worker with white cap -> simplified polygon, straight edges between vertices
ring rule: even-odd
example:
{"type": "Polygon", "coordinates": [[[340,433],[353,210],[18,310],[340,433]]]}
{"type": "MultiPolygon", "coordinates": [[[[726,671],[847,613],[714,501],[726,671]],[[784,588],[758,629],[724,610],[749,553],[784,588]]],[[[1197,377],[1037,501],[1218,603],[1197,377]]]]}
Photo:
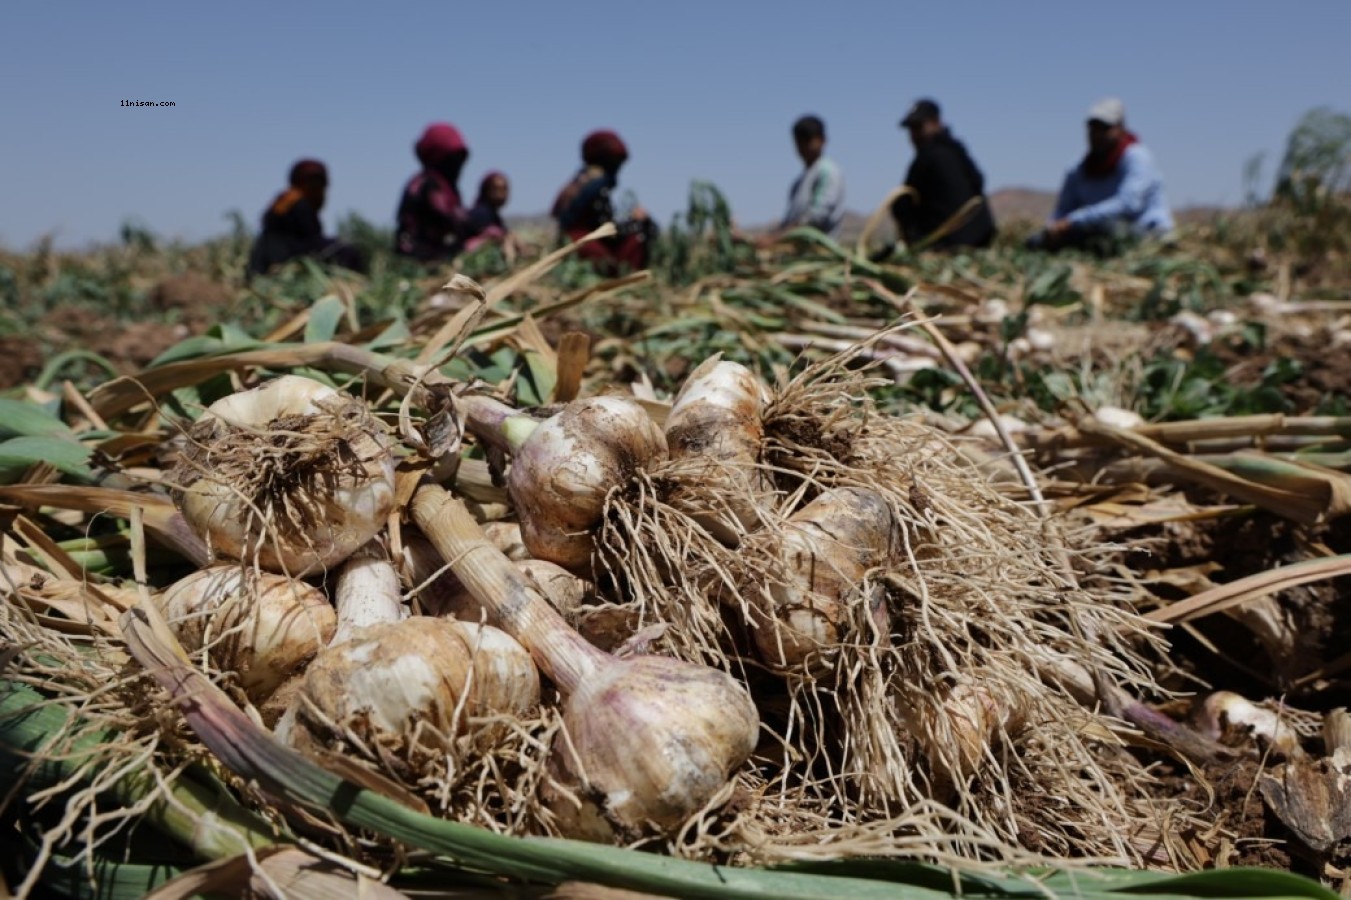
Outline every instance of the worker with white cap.
{"type": "Polygon", "coordinates": [[[1122,100],[1109,96],[1091,104],[1087,114],[1088,153],[1066,175],[1052,216],[1045,229],[1030,240],[1029,245],[1049,249],[1083,245],[1103,236],[1166,236],[1175,226],[1164,194],[1162,177],[1151,153],[1125,125],[1125,112],[1122,100]]]}

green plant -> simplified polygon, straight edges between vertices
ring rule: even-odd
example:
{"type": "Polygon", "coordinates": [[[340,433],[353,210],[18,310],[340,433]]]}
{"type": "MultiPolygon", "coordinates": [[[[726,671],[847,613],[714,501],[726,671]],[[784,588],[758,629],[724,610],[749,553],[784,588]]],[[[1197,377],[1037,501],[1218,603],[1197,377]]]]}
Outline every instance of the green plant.
{"type": "Polygon", "coordinates": [[[1296,211],[1314,213],[1351,187],[1351,115],[1337,112],[1328,107],[1319,107],[1306,112],[1288,136],[1285,152],[1277,174],[1276,198],[1293,203],[1296,211]]]}

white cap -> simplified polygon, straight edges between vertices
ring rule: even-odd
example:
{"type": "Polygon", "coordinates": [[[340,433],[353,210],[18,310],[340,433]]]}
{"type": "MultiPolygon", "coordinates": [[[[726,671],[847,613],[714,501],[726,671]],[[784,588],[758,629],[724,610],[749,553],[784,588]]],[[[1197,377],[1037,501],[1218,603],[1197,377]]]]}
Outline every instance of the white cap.
{"type": "Polygon", "coordinates": [[[1098,100],[1091,105],[1088,110],[1088,120],[1093,121],[1100,121],[1106,124],[1115,126],[1123,124],[1125,116],[1124,105],[1120,99],[1113,97],[1107,97],[1098,100]]]}

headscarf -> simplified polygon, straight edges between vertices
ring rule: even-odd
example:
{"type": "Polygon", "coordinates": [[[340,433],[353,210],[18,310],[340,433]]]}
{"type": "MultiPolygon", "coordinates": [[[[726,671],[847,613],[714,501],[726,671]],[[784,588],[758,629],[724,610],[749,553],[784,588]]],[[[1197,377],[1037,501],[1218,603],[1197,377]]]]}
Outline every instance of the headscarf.
{"type": "Polygon", "coordinates": [[[622,139],[613,130],[597,130],[589,134],[583,141],[581,150],[583,161],[586,165],[599,167],[609,172],[615,172],[628,158],[627,148],[622,139]]]}
{"type": "Polygon", "coordinates": [[[450,180],[453,185],[457,183],[460,171],[469,154],[468,148],[460,132],[450,123],[435,123],[427,127],[415,145],[415,153],[418,159],[424,166],[435,170],[450,180]]]}

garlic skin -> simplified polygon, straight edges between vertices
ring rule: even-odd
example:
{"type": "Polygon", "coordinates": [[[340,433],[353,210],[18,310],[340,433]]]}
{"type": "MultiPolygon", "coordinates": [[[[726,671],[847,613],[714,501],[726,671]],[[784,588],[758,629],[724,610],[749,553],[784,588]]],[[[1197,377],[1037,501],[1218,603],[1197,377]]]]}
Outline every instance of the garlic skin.
{"type": "Polygon", "coordinates": [[[555,826],[564,836],[607,842],[652,832],[670,833],[714,796],[756,747],[759,716],[747,691],[726,673],[664,657],[644,656],[615,661],[581,682],[564,707],[565,733],[556,737],[550,760],[551,775],[571,790],[546,782],[541,796],[555,818],[555,826]]]}
{"type": "MultiPolygon", "coordinates": [[[[505,633],[490,626],[429,617],[411,617],[398,622],[371,625],[359,631],[351,640],[324,651],[308,667],[296,696],[276,727],[277,738],[299,749],[340,745],[347,730],[365,746],[403,760],[415,760],[420,753],[436,753],[447,748],[457,735],[465,733],[471,718],[495,715],[523,716],[538,706],[540,693],[539,675],[527,651],[505,633]]],[[[487,729],[473,739],[492,740],[493,729],[487,729]]]]}
{"type": "Polygon", "coordinates": [[[763,410],[770,400],[769,391],[748,367],[713,356],[695,369],[675,397],[664,430],[675,483],[668,501],[680,508],[688,508],[695,520],[724,545],[736,546],[742,533],[760,525],[760,504],[773,487],[758,464],[764,439],[763,410]]]}
{"type": "Polygon", "coordinates": [[[749,586],[747,592],[751,605],[754,641],[764,662],[780,672],[819,671],[830,666],[832,648],[845,638],[853,602],[867,602],[868,614],[883,635],[888,632],[888,614],[880,587],[859,598],[866,573],[890,557],[897,530],[893,514],[881,494],[861,488],[838,488],[826,491],[791,516],[781,533],[766,535],[760,550],[768,553],[775,574],[749,586]]]}
{"type": "Polygon", "coordinates": [[[246,694],[255,702],[263,700],[327,644],[336,630],[336,614],[323,593],[310,585],[280,575],[255,571],[236,564],[209,567],[183,578],[166,589],[158,599],[160,609],[178,639],[190,653],[208,648],[208,656],[214,668],[236,673],[246,694]]]}
{"type": "Polygon", "coordinates": [[[579,574],[588,572],[594,544],[592,529],[600,521],[608,492],[666,455],[665,437],[640,404],[628,397],[602,396],[572,402],[562,412],[539,424],[517,448],[508,475],[508,487],[521,521],[522,542],[535,558],[547,560],[579,574]]]}
{"type": "Polygon", "coordinates": [[[394,458],[389,434],[361,400],[307,378],[286,374],[256,388],[228,396],[212,404],[190,430],[184,456],[175,473],[178,505],[185,519],[217,554],[299,577],[338,563],[377,534],[394,504],[394,458]]]}

